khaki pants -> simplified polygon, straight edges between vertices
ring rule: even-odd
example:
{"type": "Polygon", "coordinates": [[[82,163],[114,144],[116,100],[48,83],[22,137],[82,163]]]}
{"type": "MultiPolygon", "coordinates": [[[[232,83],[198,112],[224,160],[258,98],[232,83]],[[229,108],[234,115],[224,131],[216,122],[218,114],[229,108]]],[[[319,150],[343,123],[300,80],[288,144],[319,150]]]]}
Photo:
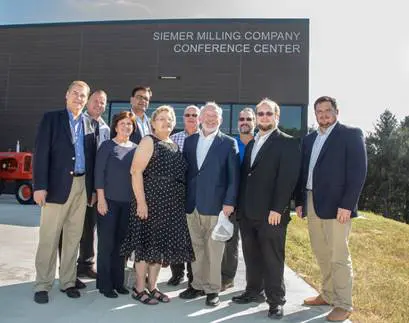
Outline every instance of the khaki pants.
{"type": "Polygon", "coordinates": [[[65,204],[47,203],[41,210],[41,214],[39,240],[35,263],[36,269],[36,280],[34,288],[35,291],[49,291],[52,287],[55,277],[57,252],[60,235],[63,229],[62,251],[60,267],[60,289],[65,289],[75,286],[76,274],[76,263],[78,254],[79,244],[83,229],[87,200],[85,185],[85,176],[80,177],[74,177],[70,193],[68,199],[65,204]]]}
{"type": "Polygon", "coordinates": [[[312,249],[317,259],[322,275],[322,297],[327,302],[348,311],[352,311],[352,290],[353,276],[352,263],[348,245],[348,240],[351,229],[351,220],[344,224],[340,224],[336,219],[322,219],[317,216],[313,205],[312,192],[308,192],[308,211],[308,227],[312,249]]]}
{"type": "Polygon", "coordinates": [[[221,288],[221,265],[225,244],[226,242],[216,241],[211,238],[211,234],[218,220],[218,215],[202,215],[195,209],[193,213],[187,215],[187,221],[196,260],[192,264],[193,281],[191,285],[194,289],[203,290],[206,294],[213,293],[219,293],[221,288]]]}

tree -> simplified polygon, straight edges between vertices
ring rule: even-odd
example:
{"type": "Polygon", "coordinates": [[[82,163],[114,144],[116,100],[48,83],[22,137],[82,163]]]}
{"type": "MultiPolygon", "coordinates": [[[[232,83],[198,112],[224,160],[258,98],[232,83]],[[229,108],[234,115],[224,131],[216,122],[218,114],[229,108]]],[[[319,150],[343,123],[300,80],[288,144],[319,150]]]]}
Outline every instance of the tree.
{"type": "Polygon", "coordinates": [[[363,204],[365,208],[370,209],[376,212],[382,212],[385,217],[393,217],[392,206],[396,190],[395,179],[393,174],[398,154],[398,143],[397,136],[398,122],[395,116],[389,110],[385,110],[380,116],[375,126],[375,130],[369,133],[366,141],[368,158],[368,173],[366,182],[363,193],[363,204]]]}

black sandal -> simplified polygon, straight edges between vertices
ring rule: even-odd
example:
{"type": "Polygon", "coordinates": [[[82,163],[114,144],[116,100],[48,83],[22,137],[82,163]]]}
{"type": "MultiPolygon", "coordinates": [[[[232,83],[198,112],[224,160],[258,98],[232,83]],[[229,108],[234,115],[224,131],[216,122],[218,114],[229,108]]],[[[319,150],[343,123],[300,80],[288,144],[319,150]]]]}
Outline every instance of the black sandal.
{"type": "Polygon", "coordinates": [[[135,289],[137,288],[133,288],[133,292],[131,296],[134,299],[146,305],[156,305],[159,303],[157,299],[153,297],[145,290],[141,291],[143,292],[139,292],[135,289]],[[146,296],[146,298],[143,297],[146,296]]]}
{"type": "Polygon", "coordinates": [[[168,296],[157,289],[155,288],[154,290],[150,291],[149,292],[152,298],[157,300],[163,303],[168,303],[170,302],[170,298],[168,296]]]}

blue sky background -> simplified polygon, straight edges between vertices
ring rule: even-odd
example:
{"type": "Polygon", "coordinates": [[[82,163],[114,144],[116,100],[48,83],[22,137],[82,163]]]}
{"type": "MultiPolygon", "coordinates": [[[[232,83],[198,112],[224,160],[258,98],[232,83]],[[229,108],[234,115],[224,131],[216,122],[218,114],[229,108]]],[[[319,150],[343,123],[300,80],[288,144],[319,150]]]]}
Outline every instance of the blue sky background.
{"type": "MultiPolygon", "coordinates": [[[[310,18],[310,105],[320,95],[330,95],[337,98],[340,109],[340,121],[361,127],[365,130],[371,130],[379,114],[388,108],[400,118],[409,115],[409,22],[405,1],[395,0],[384,1],[354,0],[335,1],[323,0],[254,0],[250,1],[228,0],[138,0],[0,0],[0,24],[12,24],[91,21],[137,19],[194,18],[310,18]]],[[[315,121],[310,108],[309,125],[315,121]]]]}

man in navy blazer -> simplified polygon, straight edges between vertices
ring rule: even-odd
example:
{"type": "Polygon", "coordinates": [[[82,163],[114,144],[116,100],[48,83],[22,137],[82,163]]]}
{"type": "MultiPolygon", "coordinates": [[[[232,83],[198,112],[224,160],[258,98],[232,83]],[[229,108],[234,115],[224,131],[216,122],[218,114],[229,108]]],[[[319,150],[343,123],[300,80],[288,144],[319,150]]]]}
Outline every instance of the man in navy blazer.
{"type": "Polygon", "coordinates": [[[302,163],[300,175],[295,195],[296,201],[296,210],[298,217],[308,217],[308,225],[312,249],[317,259],[322,275],[322,290],[320,295],[303,300],[305,305],[324,305],[333,304],[334,308],[326,318],[330,321],[342,321],[348,318],[352,311],[352,264],[348,246],[348,239],[351,228],[351,219],[357,216],[357,206],[360,194],[365,181],[367,168],[367,160],[365,144],[363,134],[360,129],[346,126],[337,121],[338,111],[336,100],[327,96],[316,99],[314,107],[319,129],[305,137],[302,144],[302,163]]]}
{"type": "Polygon", "coordinates": [[[82,117],[82,111],[87,101],[90,90],[89,86],[83,81],[73,81],[66,92],[66,109],[46,113],[40,123],[35,144],[33,167],[34,201],[41,206],[41,217],[38,247],[36,257],[36,276],[34,301],[40,303],[48,303],[48,292],[51,288],[55,277],[56,261],[59,238],[63,229],[62,254],[60,266],[60,289],[73,299],[81,296],[75,286],[76,278],[76,262],[79,244],[81,238],[87,201],[90,203],[93,195],[93,176],[96,147],[95,129],[97,125],[89,118],[82,117]]]}
{"type": "Polygon", "coordinates": [[[187,182],[187,193],[186,208],[188,224],[196,259],[192,264],[193,278],[191,286],[180,294],[180,298],[189,299],[194,298],[207,293],[206,304],[210,306],[217,306],[220,302],[218,297],[221,287],[221,265],[224,249],[224,242],[212,240],[211,234],[217,222],[219,212],[223,211],[225,216],[230,216],[234,210],[238,192],[240,165],[237,143],[234,139],[222,133],[219,129],[222,122],[222,110],[215,102],[208,102],[201,109],[199,118],[201,125],[200,133],[191,135],[185,139],[183,154],[188,163],[187,182]]]}

